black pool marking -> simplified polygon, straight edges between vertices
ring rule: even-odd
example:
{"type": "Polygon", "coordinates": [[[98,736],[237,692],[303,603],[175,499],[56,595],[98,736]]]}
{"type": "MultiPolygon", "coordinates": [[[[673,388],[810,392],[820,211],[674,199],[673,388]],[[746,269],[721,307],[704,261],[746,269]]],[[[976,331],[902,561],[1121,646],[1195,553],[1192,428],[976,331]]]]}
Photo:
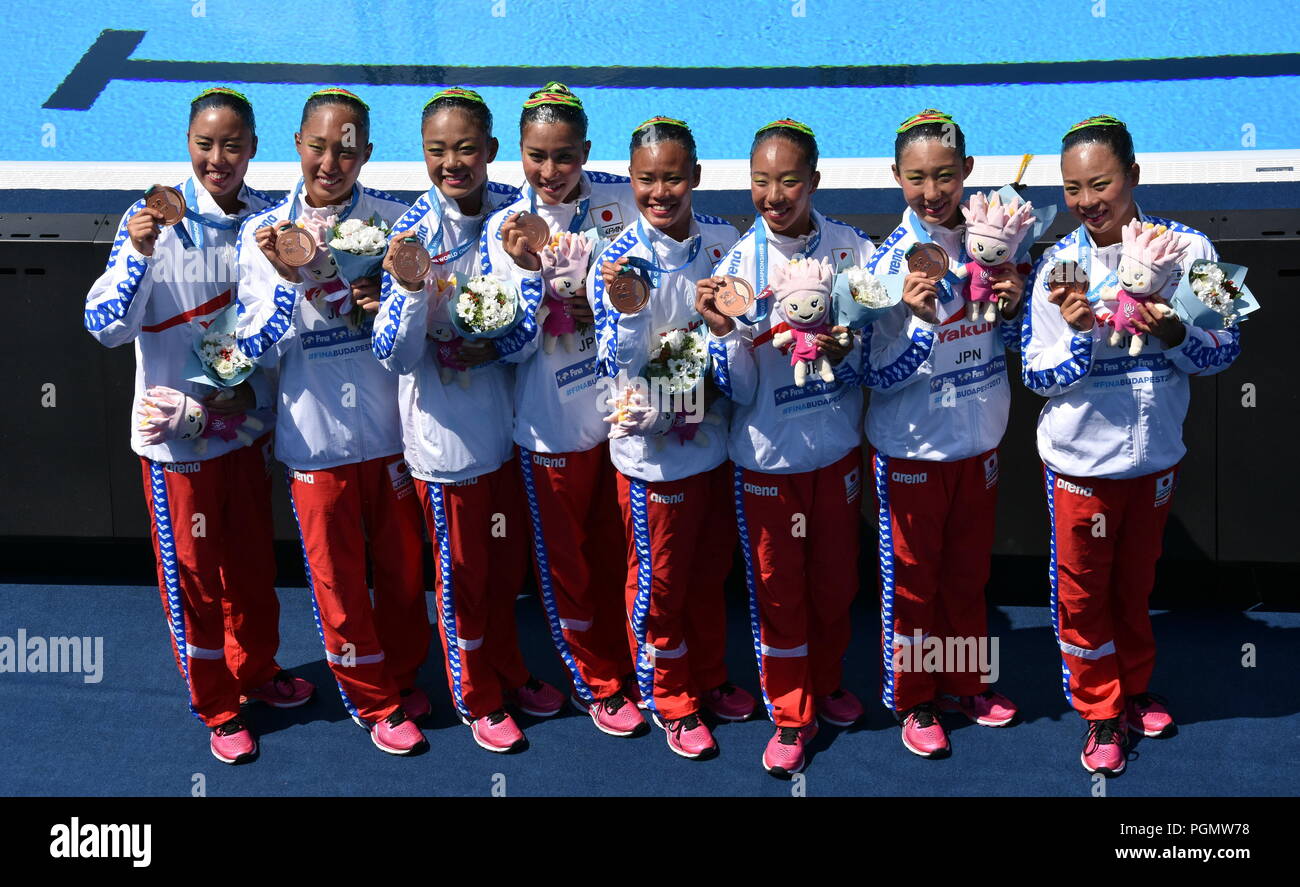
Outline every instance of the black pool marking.
{"type": "Polygon", "coordinates": [[[464,66],[328,64],[151,60],[129,58],[147,32],[105,29],[42,107],[49,109],[88,110],[111,81],[401,85],[468,85],[482,87],[533,87],[552,79],[578,87],[715,89],[725,88],[889,87],[1189,80],[1300,75],[1300,53],[1112,60],[968,64],[777,67],[464,66]]]}

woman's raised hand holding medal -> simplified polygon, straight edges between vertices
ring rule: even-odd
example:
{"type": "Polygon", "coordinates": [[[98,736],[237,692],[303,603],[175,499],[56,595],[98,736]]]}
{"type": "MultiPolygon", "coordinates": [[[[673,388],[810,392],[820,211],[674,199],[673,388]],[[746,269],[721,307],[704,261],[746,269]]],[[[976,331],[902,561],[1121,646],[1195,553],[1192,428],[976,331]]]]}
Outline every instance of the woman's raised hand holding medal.
{"type": "Polygon", "coordinates": [[[720,287],[724,285],[725,279],[721,277],[712,277],[696,281],[696,310],[714,335],[720,337],[725,336],[733,330],[735,325],[733,318],[719,310],[716,299],[720,287]]]}
{"type": "Polygon", "coordinates": [[[519,213],[510,217],[501,225],[500,232],[503,247],[521,269],[536,271],[541,269],[540,251],[545,247],[549,237],[549,228],[541,217],[531,213],[519,213]]]}
{"type": "Polygon", "coordinates": [[[272,226],[268,226],[258,229],[255,233],[255,240],[259,248],[267,258],[280,276],[285,280],[296,283],[301,280],[298,268],[291,266],[282,260],[277,251],[277,241],[280,232],[294,228],[293,223],[286,220],[272,226]]]}
{"type": "Polygon", "coordinates": [[[404,231],[394,233],[390,239],[390,245],[385,255],[382,267],[404,288],[411,291],[421,291],[433,264],[427,251],[418,240],[411,240],[417,233],[414,228],[404,231]]]}

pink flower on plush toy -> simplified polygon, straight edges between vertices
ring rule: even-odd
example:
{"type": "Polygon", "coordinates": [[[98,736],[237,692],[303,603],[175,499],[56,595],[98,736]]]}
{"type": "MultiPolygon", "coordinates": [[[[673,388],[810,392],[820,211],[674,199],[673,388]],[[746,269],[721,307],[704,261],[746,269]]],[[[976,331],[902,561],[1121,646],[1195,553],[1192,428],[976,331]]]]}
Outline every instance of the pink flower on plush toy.
{"type": "Polygon", "coordinates": [[[965,248],[971,260],[955,273],[959,279],[968,279],[968,320],[975,321],[983,305],[984,320],[994,321],[998,296],[992,288],[998,272],[1014,270],[1014,258],[1021,243],[1034,223],[1033,205],[1018,198],[1005,205],[997,193],[988,198],[981,192],[975,192],[961,209],[966,221],[965,248]]]}

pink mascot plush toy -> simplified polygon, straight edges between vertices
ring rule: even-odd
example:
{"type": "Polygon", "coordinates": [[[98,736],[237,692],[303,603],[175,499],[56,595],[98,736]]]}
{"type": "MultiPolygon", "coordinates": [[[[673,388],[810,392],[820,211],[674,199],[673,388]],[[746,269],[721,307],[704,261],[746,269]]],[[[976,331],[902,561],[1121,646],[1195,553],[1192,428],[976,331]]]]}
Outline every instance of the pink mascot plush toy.
{"type": "MultiPolygon", "coordinates": [[[[822,352],[816,338],[818,334],[831,334],[832,326],[828,319],[834,276],[833,265],[823,260],[802,259],[774,269],[770,287],[790,328],[777,333],[772,340],[773,346],[783,350],[790,349],[795,385],[804,388],[809,370],[817,373],[825,383],[834,381],[834,372],[829,360],[822,352]]],[[[848,334],[841,333],[839,337],[841,344],[848,345],[848,334]]]]}
{"type": "MultiPolygon", "coordinates": [[[[1124,334],[1132,334],[1129,352],[1131,356],[1137,356],[1145,345],[1145,336],[1133,325],[1141,316],[1138,306],[1159,295],[1171,280],[1186,250],[1186,244],[1164,225],[1157,226],[1134,219],[1122,231],[1122,251],[1117,273],[1121,287],[1116,294],[1117,305],[1110,321],[1113,328],[1109,341],[1112,346],[1119,346],[1124,334]]],[[[1173,310],[1159,302],[1149,306],[1159,314],[1166,315],[1173,310]]]]}
{"type": "Polygon", "coordinates": [[[1028,201],[1015,200],[1010,204],[1003,204],[997,192],[989,199],[981,192],[975,192],[961,209],[966,221],[965,248],[971,260],[954,273],[960,279],[968,279],[967,306],[967,321],[974,322],[982,315],[986,323],[996,320],[999,300],[992,288],[995,274],[1005,270],[1015,270],[1014,258],[1021,243],[1034,222],[1033,207],[1028,201]]]}
{"type": "Polygon", "coordinates": [[[543,348],[546,354],[553,353],[557,338],[567,352],[572,352],[578,323],[569,315],[565,299],[575,296],[583,288],[592,245],[583,237],[570,233],[563,233],[541,252],[542,274],[545,284],[545,294],[543,304],[536,314],[542,324],[543,348]]]}
{"type": "Polygon", "coordinates": [[[137,409],[141,442],[148,447],[169,440],[192,440],[197,438],[195,449],[201,455],[206,452],[208,439],[237,440],[244,446],[251,445],[254,439],[247,431],[260,432],[265,425],[259,420],[242,413],[229,415],[209,413],[203,403],[177,390],[162,386],[154,386],[146,391],[137,409]]]}

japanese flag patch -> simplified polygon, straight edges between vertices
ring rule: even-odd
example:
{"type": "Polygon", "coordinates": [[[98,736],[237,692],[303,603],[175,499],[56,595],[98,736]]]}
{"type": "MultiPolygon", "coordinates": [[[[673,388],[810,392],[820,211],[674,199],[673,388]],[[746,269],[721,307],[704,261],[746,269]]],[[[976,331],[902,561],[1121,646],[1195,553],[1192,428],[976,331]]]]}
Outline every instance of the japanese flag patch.
{"type": "Polygon", "coordinates": [[[398,500],[404,498],[412,492],[412,479],[405,459],[399,459],[388,464],[387,469],[393,489],[396,491],[398,500]]]}
{"type": "Polygon", "coordinates": [[[846,502],[851,503],[857,500],[860,493],[861,485],[861,469],[856,467],[844,476],[844,481],[846,493],[846,502]]]}
{"type": "Polygon", "coordinates": [[[1174,488],[1175,471],[1171,471],[1155,479],[1155,487],[1154,507],[1162,507],[1170,502],[1174,488]]]}
{"type": "Polygon", "coordinates": [[[589,218],[602,236],[612,238],[622,230],[625,224],[622,216],[621,209],[618,203],[610,203],[601,206],[593,207],[589,210],[589,218]]]}
{"type": "Polygon", "coordinates": [[[984,468],[986,489],[990,488],[998,482],[999,471],[998,454],[994,451],[984,462],[984,468]]]}

